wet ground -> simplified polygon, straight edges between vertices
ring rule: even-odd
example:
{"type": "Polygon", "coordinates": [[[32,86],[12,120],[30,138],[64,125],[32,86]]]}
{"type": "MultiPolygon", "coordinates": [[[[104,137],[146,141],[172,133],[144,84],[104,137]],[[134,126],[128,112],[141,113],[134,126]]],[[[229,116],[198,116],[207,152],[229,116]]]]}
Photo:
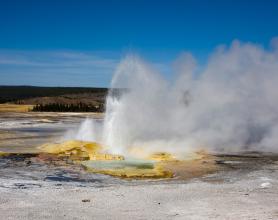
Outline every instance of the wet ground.
{"type": "Polygon", "coordinates": [[[170,184],[173,183],[185,183],[195,179],[195,180],[213,183],[225,183],[234,182],[243,178],[254,172],[265,172],[268,176],[269,179],[278,179],[278,177],[271,175],[278,172],[278,155],[273,155],[258,153],[247,153],[239,155],[216,155],[217,171],[199,175],[190,175],[185,178],[183,174],[177,173],[174,178],[155,180],[129,180],[107,176],[107,175],[98,174],[87,172],[86,168],[79,164],[77,164],[67,158],[63,159],[48,154],[26,153],[24,154],[12,154],[0,156],[0,175],[2,179],[8,179],[29,181],[30,180],[52,182],[57,182],[58,184],[71,183],[92,186],[107,186],[115,184],[145,184],[156,183],[157,181],[170,184]]]}
{"type": "Polygon", "coordinates": [[[53,142],[62,138],[69,129],[73,129],[78,127],[81,121],[83,121],[87,117],[94,118],[97,120],[102,118],[102,114],[86,113],[39,113],[35,112],[21,113],[11,113],[13,112],[6,113],[0,112],[0,151],[9,152],[37,152],[37,146],[44,143],[53,142]]]}

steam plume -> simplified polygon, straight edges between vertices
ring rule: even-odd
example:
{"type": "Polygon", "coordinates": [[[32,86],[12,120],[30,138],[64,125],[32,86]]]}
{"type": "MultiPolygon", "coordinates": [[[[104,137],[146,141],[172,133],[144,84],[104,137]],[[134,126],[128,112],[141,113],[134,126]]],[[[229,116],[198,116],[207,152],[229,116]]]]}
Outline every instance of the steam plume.
{"type": "Polygon", "coordinates": [[[102,135],[102,142],[108,146],[113,153],[126,154],[132,146],[142,147],[147,151],[164,151],[173,153],[177,155],[201,148],[220,151],[256,150],[277,151],[278,136],[278,52],[276,44],[270,49],[265,49],[258,45],[234,41],[230,47],[221,46],[211,55],[205,67],[200,68],[192,55],[188,53],[182,54],[174,63],[173,73],[176,77],[174,81],[170,82],[163,78],[161,74],[144,61],[136,56],[130,55],[121,61],[117,68],[111,84],[111,88],[128,88],[119,96],[115,96],[112,91],[107,98],[106,111],[102,135]]]}

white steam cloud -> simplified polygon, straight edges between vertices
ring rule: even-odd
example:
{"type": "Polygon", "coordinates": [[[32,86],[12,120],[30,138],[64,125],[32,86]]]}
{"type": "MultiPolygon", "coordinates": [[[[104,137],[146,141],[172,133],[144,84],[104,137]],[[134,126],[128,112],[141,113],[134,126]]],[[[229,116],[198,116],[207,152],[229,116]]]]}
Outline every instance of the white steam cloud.
{"type": "Polygon", "coordinates": [[[236,41],[229,47],[219,47],[210,57],[205,67],[201,70],[193,56],[189,54],[182,54],[174,64],[173,73],[177,76],[174,81],[170,82],[163,78],[161,74],[144,61],[135,56],[127,56],[118,66],[111,84],[111,88],[128,88],[120,96],[116,96],[111,93],[107,98],[106,113],[101,138],[103,143],[110,147],[112,152],[124,154],[128,153],[130,147],[135,146],[142,147],[147,151],[164,151],[173,153],[177,155],[189,151],[201,148],[217,151],[259,150],[278,151],[278,48],[274,41],[272,49],[265,49],[260,46],[248,43],[244,44],[236,41]]]}

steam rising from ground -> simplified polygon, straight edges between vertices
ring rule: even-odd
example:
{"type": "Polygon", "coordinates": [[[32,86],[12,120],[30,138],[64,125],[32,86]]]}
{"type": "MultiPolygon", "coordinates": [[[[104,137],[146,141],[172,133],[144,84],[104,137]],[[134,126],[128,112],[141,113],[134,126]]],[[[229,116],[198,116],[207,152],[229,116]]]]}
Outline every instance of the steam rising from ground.
{"type": "Polygon", "coordinates": [[[127,56],[118,66],[111,84],[111,88],[128,88],[119,96],[115,96],[112,91],[107,98],[106,113],[101,140],[105,145],[109,146],[112,152],[124,154],[128,152],[131,146],[141,147],[148,151],[167,151],[177,154],[201,148],[206,148],[210,150],[217,150],[234,151],[247,149],[273,151],[278,150],[278,51],[274,44],[272,48],[267,50],[257,45],[251,44],[243,44],[236,41],[228,48],[223,46],[218,48],[210,57],[205,67],[200,68],[191,54],[182,54],[174,64],[173,73],[176,77],[174,81],[169,82],[146,62],[135,56],[127,56]]]}

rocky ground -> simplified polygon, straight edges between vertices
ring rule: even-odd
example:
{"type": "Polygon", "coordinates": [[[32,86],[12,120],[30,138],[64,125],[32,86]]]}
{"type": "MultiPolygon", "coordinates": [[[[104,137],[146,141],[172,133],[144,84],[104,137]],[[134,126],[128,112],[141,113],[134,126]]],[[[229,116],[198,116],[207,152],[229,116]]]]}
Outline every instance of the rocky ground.
{"type": "Polygon", "coordinates": [[[277,156],[254,153],[243,155],[219,155],[216,162],[222,169],[215,173],[185,180],[177,178],[169,180],[127,180],[86,172],[81,166],[72,164],[68,161],[60,160],[44,155],[31,154],[2,156],[0,162],[0,211],[1,219],[137,219],[278,219],[278,164],[277,156]]]}

